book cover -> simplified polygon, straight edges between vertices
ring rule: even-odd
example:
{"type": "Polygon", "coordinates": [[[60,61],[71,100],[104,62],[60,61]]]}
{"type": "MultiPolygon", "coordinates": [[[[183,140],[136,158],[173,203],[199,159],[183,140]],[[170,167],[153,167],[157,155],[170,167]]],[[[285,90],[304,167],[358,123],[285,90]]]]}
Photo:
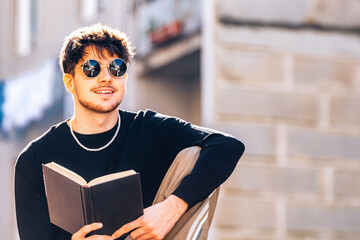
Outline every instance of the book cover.
{"type": "Polygon", "coordinates": [[[103,228],[98,230],[96,234],[107,235],[111,235],[123,225],[134,220],[143,215],[143,209],[141,189],[140,178],[139,174],[132,170],[107,175],[95,179],[87,183],[82,177],[71,171],[53,162],[43,165],[44,181],[48,205],[50,220],[52,223],[73,234],[85,225],[95,222],[103,222],[103,228]]]}

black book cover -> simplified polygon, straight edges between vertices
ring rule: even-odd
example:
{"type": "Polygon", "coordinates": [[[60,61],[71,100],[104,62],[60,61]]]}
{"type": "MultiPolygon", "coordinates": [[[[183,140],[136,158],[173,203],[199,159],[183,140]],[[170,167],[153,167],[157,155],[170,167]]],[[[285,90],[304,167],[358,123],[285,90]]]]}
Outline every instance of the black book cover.
{"type": "Polygon", "coordinates": [[[123,225],[136,219],[143,214],[143,207],[139,174],[132,170],[128,171],[104,176],[93,180],[88,183],[78,175],[66,169],[55,163],[51,163],[43,165],[44,180],[47,198],[50,220],[52,223],[73,234],[85,225],[95,222],[103,222],[103,228],[98,230],[96,234],[111,235],[123,225]]]}

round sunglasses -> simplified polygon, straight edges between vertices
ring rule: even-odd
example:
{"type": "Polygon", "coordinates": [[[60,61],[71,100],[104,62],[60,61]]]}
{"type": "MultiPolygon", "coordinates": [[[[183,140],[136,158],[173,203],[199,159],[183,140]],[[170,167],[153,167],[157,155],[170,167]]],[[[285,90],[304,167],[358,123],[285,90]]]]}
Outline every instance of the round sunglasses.
{"type": "Polygon", "coordinates": [[[127,65],[125,61],[120,58],[116,58],[111,61],[109,65],[102,65],[97,61],[98,60],[90,59],[86,61],[80,66],[85,76],[89,78],[93,78],[97,77],[100,73],[102,67],[107,67],[109,72],[113,77],[118,78],[124,75],[127,71],[127,65]]]}

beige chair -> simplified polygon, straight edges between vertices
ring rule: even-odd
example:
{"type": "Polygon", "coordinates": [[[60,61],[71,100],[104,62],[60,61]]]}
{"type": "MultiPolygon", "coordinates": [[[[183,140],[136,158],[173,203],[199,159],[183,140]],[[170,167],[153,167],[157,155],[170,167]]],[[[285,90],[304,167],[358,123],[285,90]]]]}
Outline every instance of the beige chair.
{"type": "MultiPolygon", "coordinates": [[[[188,210],[178,221],[170,232],[166,235],[165,240],[203,240],[207,239],[208,233],[214,214],[220,189],[219,186],[210,196],[201,202],[198,203],[188,210]]],[[[183,150],[177,155],[173,163],[170,167],[162,183],[154,200],[153,204],[163,201],[176,189],[184,177],[191,172],[199,156],[201,148],[196,146],[194,147],[190,147],[183,150]]]]}
{"type": "MultiPolygon", "coordinates": [[[[169,233],[165,236],[164,240],[206,240],[208,236],[208,232],[213,218],[218,197],[220,190],[219,186],[209,197],[193,206],[192,208],[188,209],[175,225],[169,233]]],[[[163,201],[178,187],[183,178],[191,172],[199,156],[201,148],[196,146],[194,147],[190,147],[183,150],[178,154],[166,174],[160,186],[156,196],[153,202],[153,205],[163,201]]],[[[129,236],[124,240],[132,240],[129,236]]]]}

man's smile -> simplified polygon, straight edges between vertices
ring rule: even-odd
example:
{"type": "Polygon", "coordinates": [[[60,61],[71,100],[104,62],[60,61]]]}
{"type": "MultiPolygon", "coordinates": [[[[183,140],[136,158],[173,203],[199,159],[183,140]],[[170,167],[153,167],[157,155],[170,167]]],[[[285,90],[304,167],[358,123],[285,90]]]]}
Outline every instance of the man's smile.
{"type": "Polygon", "coordinates": [[[93,90],[94,93],[99,94],[112,94],[116,92],[116,90],[112,87],[102,87],[98,88],[95,88],[97,89],[93,90]]]}

